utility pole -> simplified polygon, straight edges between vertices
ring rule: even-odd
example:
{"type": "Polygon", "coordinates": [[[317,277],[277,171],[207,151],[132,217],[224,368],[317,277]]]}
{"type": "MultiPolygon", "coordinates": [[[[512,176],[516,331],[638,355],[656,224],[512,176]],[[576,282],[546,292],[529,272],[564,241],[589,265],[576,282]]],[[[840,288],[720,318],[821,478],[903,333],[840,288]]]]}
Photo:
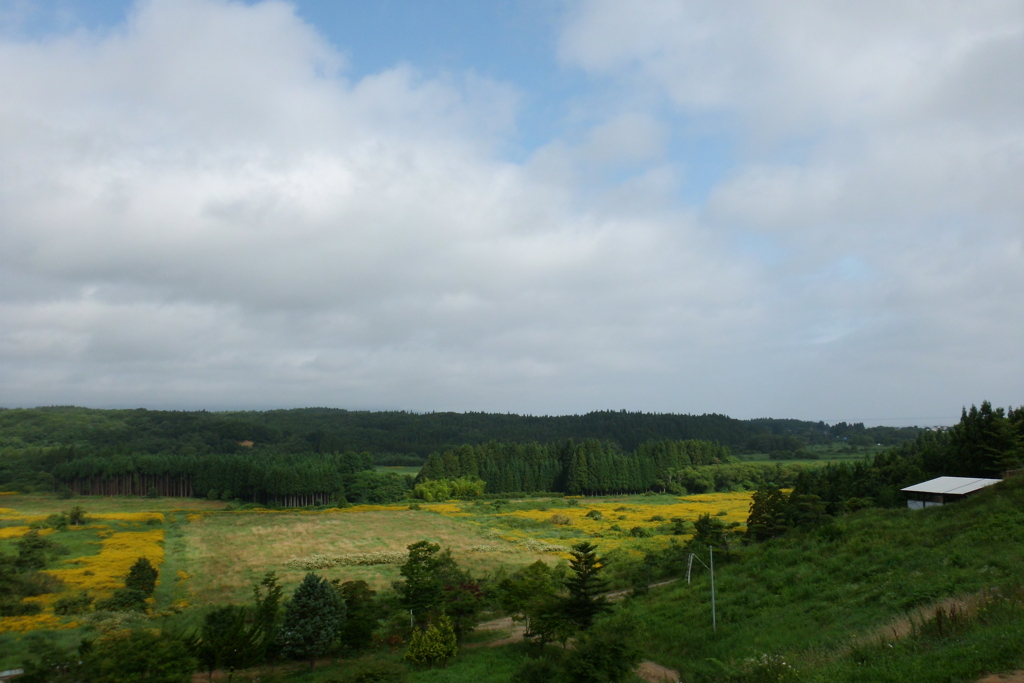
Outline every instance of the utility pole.
{"type": "Polygon", "coordinates": [[[713,557],[713,546],[709,545],[709,552],[710,566],[704,563],[695,553],[691,553],[688,559],[688,563],[686,579],[688,584],[691,582],[691,575],[693,560],[695,559],[710,570],[711,578],[711,597],[712,615],[713,631],[717,631],[716,609],[715,602],[714,568],[713,557]]]}
{"type": "Polygon", "coordinates": [[[713,546],[709,545],[710,566],[711,582],[711,601],[712,607],[713,631],[717,630],[716,618],[715,597],[714,569],[713,554],[713,546]]]}

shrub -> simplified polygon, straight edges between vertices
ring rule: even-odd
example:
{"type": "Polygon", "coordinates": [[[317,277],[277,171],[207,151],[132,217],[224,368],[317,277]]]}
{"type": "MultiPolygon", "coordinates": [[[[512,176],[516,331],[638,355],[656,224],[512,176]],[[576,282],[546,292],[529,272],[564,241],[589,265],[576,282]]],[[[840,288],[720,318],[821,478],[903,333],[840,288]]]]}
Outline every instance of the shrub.
{"type": "Polygon", "coordinates": [[[147,492],[146,497],[150,499],[155,499],[160,497],[159,492],[155,487],[150,487],[147,492]]]}
{"type": "Polygon", "coordinates": [[[585,516],[589,518],[598,521],[603,519],[603,515],[600,511],[596,510],[591,510],[585,516]]]}
{"type": "Polygon", "coordinates": [[[410,644],[404,658],[417,666],[431,666],[445,662],[456,655],[458,650],[456,636],[450,619],[443,612],[435,624],[431,622],[425,631],[414,629],[410,640],[410,644]]]}
{"type": "Polygon", "coordinates": [[[408,677],[408,670],[399,663],[385,659],[363,658],[347,664],[341,678],[333,679],[330,683],[404,683],[408,677]]]}
{"type": "Polygon", "coordinates": [[[76,526],[80,526],[86,523],[87,519],[85,509],[77,505],[65,513],[68,519],[69,524],[76,526]]]}
{"type": "Polygon", "coordinates": [[[559,674],[559,668],[554,662],[548,659],[528,659],[514,672],[511,678],[511,683],[548,683],[557,679],[559,674]]]}
{"type": "Polygon", "coordinates": [[[640,526],[636,526],[631,528],[629,533],[632,537],[641,538],[645,538],[651,536],[650,532],[646,529],[640,526]]]}
{"type": "MultiPolygon", "coordinates": [[[[659,522],[666,521],[664,517],[660,515],[654,515],[648,520],[651,522],[659,522]]],[[[718,513],[721,514],[725,514],[723,513],[718,513]]]]}
{"type": "Polygon", "coordinates": [[[551,524],[556,525],[572,525],[572,520],[568,516],[561,514],[554,514],[548,520],[551,524]]]}
{"type": "Polygon", "coordinates": [[[92,605],[94,598],[84,591],[74,596],[66,596],[59,599],[54,603],[54,613],[60,615],[67,615],[80,614],[89,611],[92,605]]]}
{"type": "Polygon", "coordinates": [[[63,587],[63,582],[59,579],[49,574],[42,572],[34,572],[22,578],[20,592],[23,597],[34,596],[57,593],[61,591],[63,587]]]}
{"type": "Polygon", "coordinates": [[[39,614],[42,606],[35,602],[23,602],[17,599],[0,599],[0,617],[13,616],[29,616],[39,614]]]}
{"type": "Polygon", "coordinates": [[[61,531],[67,528],[68,524],[68,519],[66,515],[62,513],[58,514],[52,514],[47,517],[44,523],[45,526],[51,528],[61,531]]]}
{"type": "Polygon", "coordinates": [[[147,611],[147,593],[140,590],[129,588],[123,588],[115,591],[109,598],[96,602],[96,610],[116,612],[143,612],[147,611]]]}

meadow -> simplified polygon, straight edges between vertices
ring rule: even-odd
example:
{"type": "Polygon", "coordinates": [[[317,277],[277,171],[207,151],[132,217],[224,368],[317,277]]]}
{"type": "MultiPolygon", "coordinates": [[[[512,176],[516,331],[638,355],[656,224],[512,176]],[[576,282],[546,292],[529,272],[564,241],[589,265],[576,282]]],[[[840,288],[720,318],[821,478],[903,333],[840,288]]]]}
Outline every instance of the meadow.
{"type": "Polygon", "coordinates": [[[83,590],[101,600],[121,585],[130,565],[142,555],[161,570],[152,613],[180,624],[194,623],[207,604],[248,601],[253,585],[269,570],[277,573],[288,594],[311,568],[330,579],[367,581],[374,589],[386,589],[399,578],[398,567],[407,546],[422,539],[450,548],[458,563],[481,577],[542,560],[551,564],[566,561],[571,544],[585,539],[596,543],[604,553],[635,558],[674,539],[685,540],[689,534],[672,535],[673,518],[691,526],[698,515],[708,513],[738,526],[744,522],[749,505],[750,492],[679,497],[655,495],[590,498],[539,498],[520,501],[475,501],[296,510],[236,509],[224,502],[193,499],[122,497],[84,497],[65,501],[49,495],[6,495],[0,498],[0,552],[14,554],[17,539],[51,515],[81,504],[88,516],[85,526],[42,530],[46,537],[58,542],[64,551],[45,571],[63,582],[62,591],[34,598],[44,607],[39,615],[0,618],[0,669],[15,666],[23,652],[24,638],[33,631],[89,632],[90,626],[83,618],[54,615],[53,602],[83,590]],[[343,560],[373,553],[392,555],[388,564],[347,564],[343,560]]]}
{"type": "MultiPolygon", "coordinates": [[[[624,600],[620,609],[642,623],[644,657],[680,672],[682,681],[975,682],[984,674],[1024,666],[1024,478],[1016,478],[958,504],[921,511],[864,509],[810,530],[791,532],[773,541],[736,548],[730,559],[716,552],[716,629],[712,629],[709,572],[695,563],[691,584],[681,580],[624,600]]],[[[91,519],[84,528],[47,534],[69,550],[47,569],[65,580],[65,592],[83,587],[100,594],[114,586],[138,554],[150,554],[161,570],[152,619],[157,623],[194,624],[208,603],[247,600],[252,582],[268,571],[277,571],[289,593],[305,573],[304,563],[327,562],[318,572],[334,580],[362,579],[381,589],[398,577],[398,564],[352,565],[338,560],[374,553],[401,554],[409,543],[423,538],[451,548],[455,559],[479,576],[516,568],[540,559],[552,565],[566,560],[566,549],[579,540],[592,541],[616,565],[625,565],[675,541],[686,541],[695,518],[707,513],[741,535],[752,494],[739,492],[678,497],[665,495],[421,503],[314,510],[233,509],[224,503],[189,499],[81,498],[68,502],[45,496],[0,497],[0,550],[10,552],[18,533],[73,503],[85,506],[91,519]]],[[[496,648],[469,646],[447,668],[409,672],[413,682],[505,681],[528,656],[525,647],[515,644],[496,648]]],[[[0,669],[15,666],[34,633],[50,632],[67,639],[96,631],[86,618],[54,616],[50,607],[57,596],[45,596],[42,615],[0,619],[0,669]]],[[[314,674],[293,666],[276,679],[317,683],[335,680],[348,664],[326,663],[314,674]]],[[[473,645],[508,634],[500,629],[471,635],[473,645]]],[[[402,653],[382,651],[377,656],[398,661],[402,653]]]]}

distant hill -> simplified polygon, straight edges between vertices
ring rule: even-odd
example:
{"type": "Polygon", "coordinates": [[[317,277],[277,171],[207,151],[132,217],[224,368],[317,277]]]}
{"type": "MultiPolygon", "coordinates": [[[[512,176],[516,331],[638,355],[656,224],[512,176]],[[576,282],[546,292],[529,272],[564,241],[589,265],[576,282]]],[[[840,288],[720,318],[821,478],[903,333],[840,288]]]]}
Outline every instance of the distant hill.
{"type": "Polygon", "coordinates": [[[238,452],[248,448],[270,447],[282,452],[360,452],[414,454],[420,458],[465,444],[475,445],[495,441],[507,443],[553,443],[569,440],[595,439],[614,443],[629,452],[648,440],[700,439],[717,442],[737,453],[795,449],[801,446],[843,441],[855,445],[893,445],[916,438],[918,428],[871,427],[855,424],[766,419],[740,420],[717,414],[698,415],[617,411],[599,411],[581,415],[543,416],[485,413],[416,413],[400,411],[354,411],[326,408],[222,412],[194,412],[135,409],[100,410],[63,406],[0,410],[0,448],[16,448],[72,446],[83,452],[167,453],[195,455],[238,452]]]}

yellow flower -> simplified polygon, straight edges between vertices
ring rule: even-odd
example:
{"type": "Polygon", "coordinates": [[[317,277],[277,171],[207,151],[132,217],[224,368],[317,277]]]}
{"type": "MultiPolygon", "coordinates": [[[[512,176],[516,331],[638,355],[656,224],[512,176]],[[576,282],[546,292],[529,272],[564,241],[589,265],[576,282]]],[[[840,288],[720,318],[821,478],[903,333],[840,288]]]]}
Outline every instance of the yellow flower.
{"type": "Polygon", "coordinates": [[[101,597],[122,586],[132,564],[140,557],[146,557],[158,569],[164,558],[164,550],[162,544],[164,532],[161,528],[149,531],[137,532],[114,532],[102,540],[100,554],[68,560],[63,564],[78,565],[73,568],[48,570],[48,573],[62,580],[66,585],[68,590],[87,590],[101,597]]]}

